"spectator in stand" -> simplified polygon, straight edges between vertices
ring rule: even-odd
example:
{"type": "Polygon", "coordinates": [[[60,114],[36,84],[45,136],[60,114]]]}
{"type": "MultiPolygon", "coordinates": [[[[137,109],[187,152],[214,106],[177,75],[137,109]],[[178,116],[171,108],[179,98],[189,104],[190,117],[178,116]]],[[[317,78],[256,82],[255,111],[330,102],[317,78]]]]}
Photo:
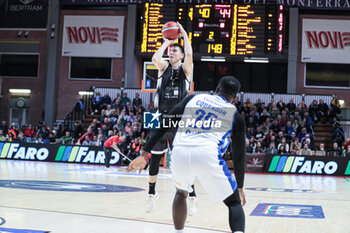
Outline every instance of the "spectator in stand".
{"type": "Polygon", "coordinates": [[[303,127],[301,131],[298,135],[299,141],[302,142],[302,140],[305,136],[307,133],[306,127],[303,127]]]}
{"type": "Polygon", "coordinates": [[[297,108],[296,112],[298,112],[301,118],[303,118],[306,111],[302,104],[300,102],[297,106],[297,108]]]}
{"type": "Polygon", "coordinates": [[[24,132],[24,134],[26,137],[33,138],[36,134],[36,133],[33,128],[33,125],[31,124],[30,123],[24,132]]]}
{"type": "Polygon", "coordinates": [[[326,151],[325,148],[324,143],[320,143],[319,148],[319,149],[315,151],[315,155],[318,156],[325,156],[326,155],[326,151]]]}
{"type": "Polygon", "coordinates": [[[295,114],[294,113],[296,110],[296,106],[294,102],[294,100],[292,97],[289,102],[286,106],[291,114],[295,114]]]}
{"type": "Polygon", "coordinates": [[[116,98],[116,99],[113,103],[112,107],[115,109],[119,109],[119,111],[122,111],[124,108],[123,104],[122,106],[121,98],[120,97],[116,98]]]}
{"type": "Polygon", "coordinates": [[[267,126],[266,122],[263,122],[261,125],[261,132],[266,136],[267,135],[269,131],[269,127],[267,126]]]}
{"type": "Polygon", "coordinates": [[[317,100],[312,100],[314,101],[310,104],[308,112],[309,112],[309,115],[315,123],[318,121],[318,118],[317,118],[319,114],[318,115],[318,111],[317,100]]]}
{"type": "Polygon", "coordinates": [[[285,127],[285,131],[288,136],[291,137],[292,133],[294,132],[295,133],[293,126],[291,125],[291,121],[287,121],[287,123],[285,127]]]}
{"type": "Polygon", "coordinates": [[[23,132],[21,132],[23,131],[19,132],[18,137],[13,141],[22,142],[26,142],[26,137],[25,137],[23,132]]]}
{"type": "Polygon", "coordinates": [[[267,154],[275,155],[278,154],[278,150],[277,150],[274,142],[270,142],[269,146],[266,151],[266,155],[267,154]]]}
{"type": "Polygon", "coordinates": [[[125,110],[122,110],[120,116],[119,115],[119,120],[120,120],[122,125],[125,126],[127,122],[128,118],[127,119],[128,115],[127,117],[126,112],[125,110]]]}
{"type": "Polygon", "coordinates": [[[109,104],[108,103],[107,108],[105,111],[105,115],[108,117],[110,117],[111,114],[112,116],[113,108],[112,110],[112,106],[113,105],[109,104]]]}
{"type": "Polygon", "coordinates": [[[8,128],[9,128],[7,124],[7,121],[2,121],[0,126],[0,130],[2,130],[4,135],[7,135],[8,128]]]}
{"type": "Polygon", "coordinates": [[[340,108],[341,106],[339,102],[339,100],[336,96],[334,97],[333,98],[331,102],[331,107],[330,116],[334,122],[335,121],[337,120],[337,114],[341,114],[341,110],[340,108]]]}
{"type": "Polygon", "coordinates": [[[72,144],[73,142],[73,136],[72,138],[71,133],[70,131],[66,131],[65,136],[63,136],[59,139],[61,140],[63,144],[72,144]]]}
{"type": "Polygon", "coordinates": [[[308,144],[304,143],[306,144],[304,144],[302,149],[300,149],[298,154],[300,155],[307,156],[312,156],[312,154],[313,154],[311,150],[309,149],[308,144]]]}
{"type": "Polygon", "coordinates": [[[307,112],[304,113],[304,118],[301,120],[305,122],[305,126],[306,125],[309,127],[311,127],[313,122],[312,119],[312,117],[308,115],[310,114],[307,112]]]}
{"type": "Polygon", "coordinates": [[[246,102],[245,103],[250,110],[254,109],[253,108],[253,105],[251,101],[250,102],[250,98],[246,98],[246,102]]]}
{"type": "Polygon", "coordinates": [[[147,135],[146,131],[141,131],[141,142],[142,146],[146,143],[147,139],[147,135]]]}
{"type": "Polygon", "coordinates": [[[263,148],[261,143],[259,140],[256,144],[256,148],[255,146],[253,154],[254,153],[256,153],[261,154],[265,152],[264,148],[263,148]]]}
{"type": "Polygon", "coordinates": [[[348,147],[347,151],[344,151],[346,157],[349,158],[350,158],[350,147],[348,147]]]}
{"type": "Polygon", "coordinates": [[[139,107],[142,106],[142,99],[138,96],[140,96],[138,92],[137,94],[136,92],[135,97],[132,102],[132,107],[133,105],[134,112],[137,112],[139,107]]]}
{"type": "MultiPolygon", "coordinates": [[[[106,138],[108,135],[108,131],[109,133],[110,129],[107,124],[103,124],[101,128],[102,132],[102,135],[106,138]]],[[[108,120],[106,117],[107,121],[108,121],[108,120]]]]}
{"type": "Polygon", "coordinates": [[[142,130],[141,129],[141,124],[137,122],[136,122],[131,126],[133,126],[133,130],[135,137],[141,137],[142,130]]]}
{"type": "Polygon", "coordinates": [[[251,109],[249,108],[246,102],[244,103],[243,104],[243,105],[241,109],[241,112],[244,112],[246,115],[247,116],[251,115],[250,114],[251,109]]]}
{"type": "Polygon", "coordinates": [[[286,153],[289,153],[289,148],[290,150],[289,145],[287,142],[286,137],[282,137],[282,139],[280,143],[278,144],[277,149],[279,150],[280,147],[283,146],[285,150],[286,153]]]}
{"type": "Polygon", "coordinates": [[[285,151],[285,147],[282,145],[281,145],[278,150],[278,154],[282,155],[288,153],[285,151]]]}
{"type": "Polygon", "coordinates": [[[92,141],[95,134],[92,129],[93,128],[89,127],[86,133],[81,136],[78,141],[79,144],[81,144],[86,140],[86,136],[88,136],[89,140],[92,141]]]}
{"type": "Polygon", "coordinates": [[[309,147],[312,151],[314,147],[313,146],[313,141],[311,135],[307,133],[306,135],[305,133],[305,137],[301,140],[302,145],[304,145],[309,138],[310,142],[309,147]]]}
{"type": "Polygon", "coordinates": [[[238,96],[237,96],[233,99],[232,104],[235,105],[239,113],[241,113],[242,109],[242,105],[241,101],[240,101],[238,96]]]}
{"type": "Polygon", "coordinates": [[[127,156],[132,160],[136,158],[136,157],[140,155],[141,144],[138,139],[139,138],[135,138],[135,139],[131,141],[133,142],[128,146],[128,151],[127,156]]]}
{"type": "Polygon", "coordinates": [[[122,105],[125,106],[126,106],[126,103],[130,103],[131,101],[129,97],[128,97],[126,92],[123,92],[121,100],[122,105]]]}
{"type": "Polygon", "coordinates": [[[345,141],[344,146],[344,150],[347,151],[348,151],[348,149],[350,146],[350,138],[346,138],[345,141]]]}
{"type": "Polygon", "coordinates": [[[246,153],[253,153],[254,148],[252,146],[250,143],[251,142],[247,139],[245,140],[246,144],[246,153]]]}
{"type": "Polygon", "coordinates": [[[101,101],[101,105],[100,108],[102,109],[106,109],[107,107],[107,105],[111,105],[112,103],[112,101],[109,95],[109,93],[107,93],[102,97],[101,101]]]}
{"type": "Polygon", "coordinates": [[[92,143],[93,146],[99,146],[99,147],[103,145],[104,144],[104,140],[102,139],[104,139],[104,135],[102,134],[98,134],[97,138],[92,143]]]}
{"type": "Polygon", "coordinates": [[[263,110],[262,105],[263,107],[263,103],[261,99],[262,98],[258,98],[255,104],[256,109],[259,114],[261,114],[263,110]]]}
{"type": "Polygon", "coordinates": [[[342,156],[342,150],[339,146],[337,142],[334,142],[333,145],[332,149],[327,153],[327,155],[335,157],[339,157],[342,156]]]}
{"type": "Polygon", "coordinates": [[[56,142],[56,138],[54,133],[53,132],[49,132],[48,139],[50,144],[55,144],[56,142]]]}
{"type": "Polygon", "coordinates": [[[127,121],[129,121],[133,124],[136,120],[137,119],[133,112],[130,112],[129,116],[127,117],[127,121]]]}
{"type": "Polygon", "coordinates": [[[0,129],[0,142],[2,142],[7,140],[4,134],[2,129],[0,129]]]}
{"type": "Polygon", "coordinates": [[[120,119],[118,119],[116,125],[115,123],[114,128],[118,130],[118,131],[122,131],[124,128],[124,126],[122,124],[120,119]]]}
{"type": "Polygon", "coordinates": [[[266,122],[266,119],[271,115],[266,111],[268,110],[264,109],[263,110],[259,118],[259,124],[263,124],[261,123],[266,122]]]}
{"type": "Polygon", "coordinates": [[[261,131],[261,126],[258,126],[254,136],[256,141],[259,142],[261,142],[265,140],[266,138],[265,134],[261,131]]]}
{"type": "Polygon", "coordinates": [[[328,120],[329,112],[329,108],[327,104],[326,103],[325,104],[323,99],[320,99],[319,102],[318,107],[317,105],[318,115],[319,113],[318,118],[323,121],[324,121],[324,122],[328,120]]]}
{"type": "Polygon", "coordinates": [[[294,142],[297,137],[295,132],[292,132],[290,136],[290,137],[287,138],[287,141],[290,143],[294,142]]]}
{"type": "Polygon", "coordinates": [[[310,138],[306,138],[305,140],[305,144],[307,144],[309,149],[313,151],[314,149],[313,143],[312,142],[310,138]]]}
{"type": "Polygon", "coordinates": [[[155,102],[151,101],[147,104],[147,111],[154,111],[154,103],[155,102]]]}
{"type": "MultiPolygon", "coordinates": [[[[270,118],[273,120],[277,119],[278,113],[279,115],[278,108],[277,107],[273,107],[273,109],[272,107],[270,112],[269,110],[270,118]]],[[[274,105],[276,105],[275,103],[274,105]]]]}
{"type": "Polygon", "coordinates": [[[19,132],[17,128],[15,122],[14,124],[13,122],[8,130],[8,134],[10,141],[15,140],[18,136],[19,132]]]}
{"type": "Polygon", "coordinates": [[[109,118],[111,119],[112,125],[115,125],[119,117],[118,113],[117,115],[117,110],[115,109],[113,109],[112,113],[109,118]]]}
{"type": "Polygon", "coordinates": [[[93,137],[92,139],[88,136],[90,135],[86,135],[84,138],[82,145],[84,146],[88,146],[92,145],[93,137]]]}
{"type": "Polygon", "coordinates": [[[281,111],[284,110],[286,106],[285,103],[284,104],[282,97],[276,105],[279,110],[279,112],[283,112],[281,111]]]}
{"type": "Polygon", "coordinates": [[[281,115],[281,126],[284,127],[286,126],[288,121],[289,121],[289,116],[288,116],[286,111],[284,110],[282,110],[281,115]]]}
{"type": "Polygon", "coordinates": [[[124,129],[125,133],[127,133],[128,135],[128,133],[133,131],[132,123],[129,121],[128,120],[124,129]]]}
{"type": "Polygon", "coordinates": [[[75,139],[77,139],[81,137],[84,130],[83,129],[83,128],[79,122],[75,122],[74,129],[74,131],[73,135],[75,139]]]}
{"type": "Polygon", "coordinates": [[[99,113],[100,111],[100,109],[102,97],[100,94],[100,92],[96,92],[94,97],[92,98],[91,102],[91,106],[93,113],[99,113]]]}

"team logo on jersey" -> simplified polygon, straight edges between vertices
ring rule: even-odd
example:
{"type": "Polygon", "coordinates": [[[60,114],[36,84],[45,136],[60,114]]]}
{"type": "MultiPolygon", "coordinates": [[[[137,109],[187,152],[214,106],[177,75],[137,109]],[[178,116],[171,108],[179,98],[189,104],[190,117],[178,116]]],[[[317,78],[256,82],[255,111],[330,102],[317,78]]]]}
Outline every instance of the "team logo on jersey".
{"type": "Polygon", "coordinates": [[[161,115],[162,115],[158,110],[155,112],[144,112],[143,119],[143,125],[145,129],[160,129],[161,127],[161,115]]]}

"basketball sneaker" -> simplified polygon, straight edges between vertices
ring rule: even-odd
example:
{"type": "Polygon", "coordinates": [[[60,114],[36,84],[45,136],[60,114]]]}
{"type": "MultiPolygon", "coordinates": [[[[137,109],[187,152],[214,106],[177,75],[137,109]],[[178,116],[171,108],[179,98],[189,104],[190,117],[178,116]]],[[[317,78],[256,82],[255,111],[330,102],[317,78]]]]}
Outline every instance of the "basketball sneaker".
{"type": "Polygon", "coordinates": [[[192,216],[197,214],[197,197],[193,196],[194,197],[189,197],[189,215],[192,216]]]}
{"type": "Polygon", "coordinates": [[[158,193],[154,193],[156,194],[149,194],[148,198],[146,202],[145,212],[148,213],[152,212],[154,210],[155,206],[156,199],[157,201],[159,197],[158,193]]]}

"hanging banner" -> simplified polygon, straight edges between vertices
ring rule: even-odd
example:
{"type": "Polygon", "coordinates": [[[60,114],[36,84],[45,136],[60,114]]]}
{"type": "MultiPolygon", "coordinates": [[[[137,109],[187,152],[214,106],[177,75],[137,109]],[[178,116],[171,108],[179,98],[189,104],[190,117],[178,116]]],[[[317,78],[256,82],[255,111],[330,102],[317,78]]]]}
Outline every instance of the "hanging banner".
{"type": "Polygon", "coordinates": [[[337,63],[339,64],[350,63],[350,20],[317,19],[303,19],[302,26],[302,47],[301,62],[312,63],[337,63]]]}
{"type": "Polygon", "coordinates": [[[95,16],[65,15],[64,18],[62,56],[79,57],[99,57],[122,58],[123,52],[123,38],[124,16],[95,16]]]}
{"type": "Polygon", "coordinates": [[[48,0],[0,0],[0,28],[47,28],[48,6],[48,0]]]}

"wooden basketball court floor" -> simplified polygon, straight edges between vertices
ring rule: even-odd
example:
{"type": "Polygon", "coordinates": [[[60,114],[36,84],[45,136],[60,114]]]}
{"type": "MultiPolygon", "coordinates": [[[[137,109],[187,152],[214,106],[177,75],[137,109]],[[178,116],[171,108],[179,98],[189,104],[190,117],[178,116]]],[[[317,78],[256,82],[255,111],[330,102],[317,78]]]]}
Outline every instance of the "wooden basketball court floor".
{"type": "MultiPolygon", "coordinates": [[[[144,209],[147,193],[148,180],[146,171],[139,175],[135,173],[125,175],[125,167],[112,167],[107,170],[102,165],[88,165],[24,161],[0,160],[0,180],[3,184],[0,189],[0,232],[13,232],[1,229],[22,229],[33,230],[28,232],[46,232],[79,233],[83,232],[154,233],[173,232],[171,212],[171,205],[175,189],[171,183],[169,169],[161,169],[156,189],[160,195],[155,211],[151,213],[145,213],[144,209]],[[104,190],[103,185],[117,185],[121,192],[83,192],[95,183],[98,190],[104,190]],[[141,191],[132,191],[130,187],[141,188],[141,191]],[[35,181],[40,183],[29,183],[35,181]]],[[[255,174],[246,174],[245,183],[245,190],[247,203],[244,208],[246,219],[246,233],[279,233],[288,232],[292,233],[309,232],[325,233],[350,232],[350,183],[348,178],[337,177],[255,174]],[[288,216],[269,216],[266,210],[262,216],[251,215],[257,206],[265,202],[270,206],[282,204],[321,206],[324,218],[301,218],[296,216],[302,212],[296,208],[282,209],[288,216]]],[[[227,209],[221,201],[211,201],[199,183],[195,183],[198,200],[198,215],[187,217],[185,233],[203,233],[230,232],[227,209]]]]}

